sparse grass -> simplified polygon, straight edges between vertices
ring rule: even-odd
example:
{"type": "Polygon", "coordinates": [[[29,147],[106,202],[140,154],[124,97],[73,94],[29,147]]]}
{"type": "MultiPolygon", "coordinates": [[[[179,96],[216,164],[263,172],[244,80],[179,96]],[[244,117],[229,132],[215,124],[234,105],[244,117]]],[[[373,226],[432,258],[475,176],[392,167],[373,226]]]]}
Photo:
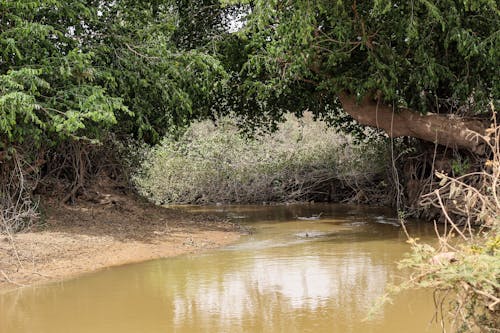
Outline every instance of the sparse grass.
{"type": "Polygon", "coordinates": [[[162,143],[153,149],[133,179],[140,193],[156,203],[213,203],[217,202],[238,203],[273,202],[342,199],[353,195],[361,187],[367,184],[374,188],[373,181],[385,174],[385,164],[387,153],[382,139],[374,139],[368,144],[355,144],[351,138],[338,134],[321,122],[313,121],[311,116],[306,114],[305,118],[298,119],[290,115],[275,133],[258,135],[251,138],[243,136],[236,125],[236,120],[229,118],[220,119],[216,124],[208,121],[194,123],[178,141],[166,137],[162,143]]]}

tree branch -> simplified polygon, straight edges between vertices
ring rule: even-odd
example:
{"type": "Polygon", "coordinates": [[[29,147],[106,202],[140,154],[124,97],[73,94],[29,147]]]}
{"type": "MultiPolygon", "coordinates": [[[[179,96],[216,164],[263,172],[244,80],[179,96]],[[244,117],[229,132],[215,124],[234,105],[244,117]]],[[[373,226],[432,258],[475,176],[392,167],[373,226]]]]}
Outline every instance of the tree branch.
{"type": "Polygon", "coordinates": [[[410,136],[456,149],[458,148],[465,149],[481,155],[485,155],[486,143],[482,141],[478,135],[472,135],[474,132],[484,136],[488,125],[476,119],[468,119],[451,115],[443,115],[431,113],[421,114],[413,110],[404,108],[399,109],[394,107],[375,100],[370,96],[365,96],[362,101],[358,103],[355,96],[342,91],[338,97],[345,111],[361,124],[384,130],[391,137],[410,136]]]}

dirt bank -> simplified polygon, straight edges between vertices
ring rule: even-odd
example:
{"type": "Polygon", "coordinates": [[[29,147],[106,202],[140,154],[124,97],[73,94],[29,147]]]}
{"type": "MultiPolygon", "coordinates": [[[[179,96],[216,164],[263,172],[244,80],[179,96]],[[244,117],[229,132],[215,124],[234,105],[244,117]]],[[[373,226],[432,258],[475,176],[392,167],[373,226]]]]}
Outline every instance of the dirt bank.
{"type": "Polygon", "coordinates": [[[239,233],[234,224],[211,217],[188,213],[181,210],[157,207],[125,195],[105,196],[94,203],[84,201],[72,206],[61,205],[54,202],[45,204],[45,224],[35,230],[14,235],[12,240],[6,236],[0,236],[0,291],[27,285],[57,280],[112,266],[199,251],[225,245],[238,239],[239,233]]]}

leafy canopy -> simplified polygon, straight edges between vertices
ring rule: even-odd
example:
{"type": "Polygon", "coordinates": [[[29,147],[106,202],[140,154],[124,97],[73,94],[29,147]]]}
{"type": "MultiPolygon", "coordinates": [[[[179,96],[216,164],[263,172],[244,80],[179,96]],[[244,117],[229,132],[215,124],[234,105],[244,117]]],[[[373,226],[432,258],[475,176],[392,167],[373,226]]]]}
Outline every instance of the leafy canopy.
{"type": "Polygon", "coordinates": [[[131,134],[154,143],[164,134],[173,128],[187,124],[190,120],[208,116],[218,91],[223,88],[226,77],[224,69],[215,57],[193,45],[203,45],[215,31],[222,28],[221,23],[204,36],[202,31],[179,42],[178,34],[184,32],[188,15],[181,10],[185,4],[181,1],[158,0],[145,2],[124,0],[106,2],[94,0],[59,1],[55,0],[23,1],[0,0],[0,121],[1,149],[29,141],[35,144],[56,144],[67,139],[97,139],[111,129],[120,134],[131,134]]]}
{"type": "MultiPolygon", "coordinates": [[[[240,71],[244,79],[239,89],[249,96],[257,96],[262,101],[267,101],[266,108],[274,107],[274,116],[279,117],[283,109],[301,110],[308,109],[325,114],[335,111],[335,95],[344,91],[359,95],[376,94],[387,102],[425,112],[429,111],[464,114],[482,112],[490,99],[498,99],[500,95],[500,12],[496,0],[442,0],[438,1],[418,0],[403,1],[391,0],[360,1],[352,0],[271,0],[237,1],[227,0],[226,4],[245,4],[249,6],[246,26],[239,34],[246,45],[247,59],[240,71]]],[[[346,120],[338,118],[339,123],[346,120]]]]}
{"type": "Polygon", "coordinates": [[[11,143],[22,143],[29,139],[35,143],[51,138],[94,136],[99,129],[116,123],[116,113],[128,111],[120,98],[110,96],[104,87],[96,83],[102,73],[92,65],[93,52],[82,50],[81,43],[74,35],[79,25],[79,21],[87,21],[94,13],[80,2],[61,3],[57,1],[9,1],[1,0],[0,5],[0,130],[2,136],[0,147],[5,147],[11,143]]]}
{"type": "Polygon", "coordinates": [[[334,122],[345,125],[347,119],[337,116],[336,93],[346,91],[360,95],[377,94],[387,102],[424,112],[434,111],[464,114],[481,112],[490,99],[499,99],[500,29],[499,9],[495,0],[443,0],[436,2],[424,0],[401,1],[385,0],[366,1],[248,0],[225,0],[225,8],[216,0],[158,0],[145,2],[128,0],[109,1],[87,0],[63,1],[54,0],[20,1],[0,0],[0,120],[1,148],[26,142],[56,144],[65,139],[98,138],[111,129],[119,134],[132,134],[153,144],[174,128],[186,126],[191,120],[209,117],[216,113],[237,112],[257,121],[280,118],[284,112],[309,110],[331,117],[334,122]],[[237,35],[228,32],[241,12],[247,12],[245,27],[237,35]]]}
{"type": "MultiPolygon", "coordinates": [[[[126,0],[106,3],[106,7],[101,7],[93,29],[99,33],[88,37],[91,48],[96,55],[96,63],[105,69],[113,81],[105,82],[107,88],[113,95],[122,97],[126,106],[136,114],[134,118],[124,117],[120,118],[121,132],[132,133],[152,143],[156,142],[167,132],[179,126],[185,126],[193,119],[204,118],[211,114],[215,99],[225,86],[226,72],[217,58],[203,48],[219,30],[223,30],[223,25],[213,26],[211,22],[198,31],[192,31],[189,24],[192,20],[199,20],[198,13],[182,1],[163,1],[141,2],[126,0]]],[[[196,5],[213,8],[213,14],[217,17],[222,16],[218,9],[210,6],[209,1],[201,1],[196,5]]]]}

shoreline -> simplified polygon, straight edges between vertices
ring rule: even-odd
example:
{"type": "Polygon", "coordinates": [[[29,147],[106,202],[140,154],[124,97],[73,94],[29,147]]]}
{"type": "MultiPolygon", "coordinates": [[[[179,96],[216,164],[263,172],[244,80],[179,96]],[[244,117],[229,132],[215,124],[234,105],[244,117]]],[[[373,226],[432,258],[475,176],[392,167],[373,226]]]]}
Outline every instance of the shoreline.
{"type": "Polygon", "coordinates": [[[225,246],[239,239],[241,233],[236,225],[212,216],[189,213],[177,208],[173,209],[155,206],[132,197],[122,195],[112,204],[98,204],[87,202],[81,202],[73,206],[69,206],[47,203],[45,224],[31,231],[14,234],[11,239],[5,235],[0,235],[0,294],[20,288],[65,280],[112,267],[187,254],[200,252],[225,246]]]}

